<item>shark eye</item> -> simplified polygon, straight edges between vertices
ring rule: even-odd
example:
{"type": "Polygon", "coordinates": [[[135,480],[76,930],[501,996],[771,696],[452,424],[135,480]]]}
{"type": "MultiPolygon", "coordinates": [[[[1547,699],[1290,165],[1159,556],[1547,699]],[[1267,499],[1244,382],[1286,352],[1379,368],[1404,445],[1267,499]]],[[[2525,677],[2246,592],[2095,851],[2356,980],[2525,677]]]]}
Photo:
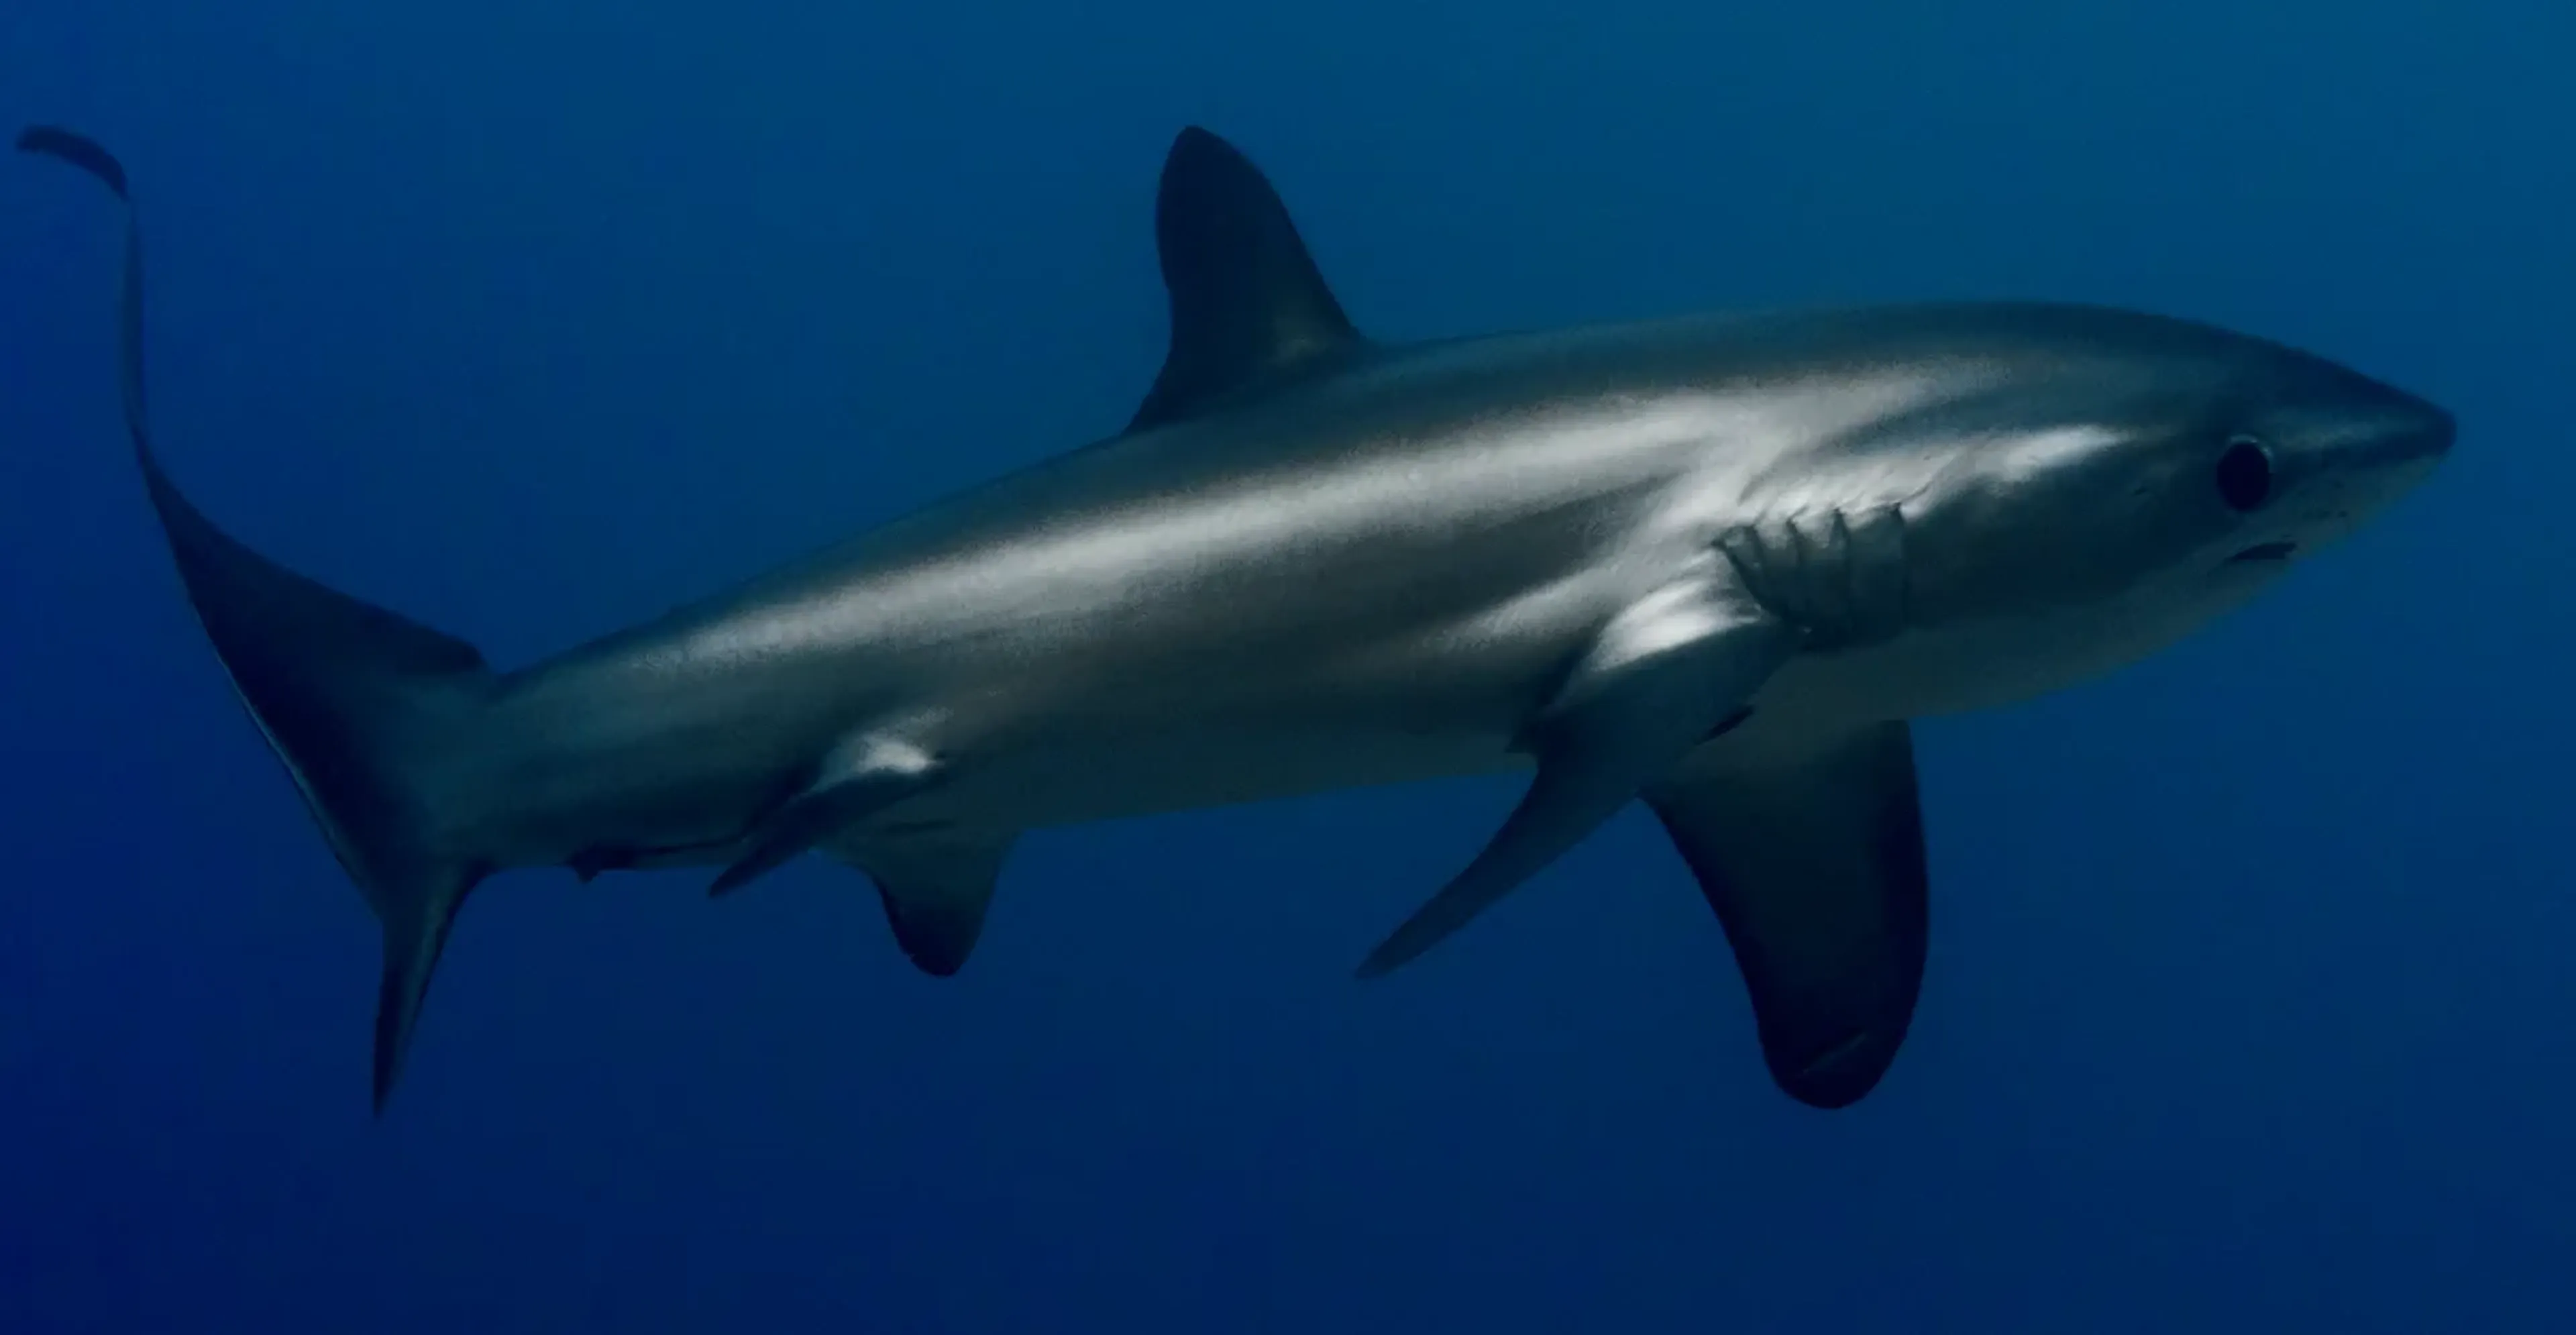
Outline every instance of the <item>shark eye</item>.
{"type": "Polygon", "coordinates": [[[2270,452],[2259,440],[2242,436],[2232,439],[2217,462],[2215,480],[2221,499],[2232,509],[2242,513],[2259,509],[2269,497],[2273,484],[2273,470],[2270,452]]]}

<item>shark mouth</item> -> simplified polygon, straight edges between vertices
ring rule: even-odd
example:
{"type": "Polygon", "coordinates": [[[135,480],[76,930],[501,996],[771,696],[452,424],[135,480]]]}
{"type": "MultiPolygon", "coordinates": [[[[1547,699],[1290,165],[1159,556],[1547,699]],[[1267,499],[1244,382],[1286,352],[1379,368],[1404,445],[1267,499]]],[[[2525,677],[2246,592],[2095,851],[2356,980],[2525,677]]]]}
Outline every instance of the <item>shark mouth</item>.
{"type": "Polygon", "coordinates": [[[2255,545],[2240,551],[2228,559],[2228,564],[2261,563],[2272,563],[2285,561],[2295,552],[2297,544],[2289,541],[2274,541],[2255,545]]]}

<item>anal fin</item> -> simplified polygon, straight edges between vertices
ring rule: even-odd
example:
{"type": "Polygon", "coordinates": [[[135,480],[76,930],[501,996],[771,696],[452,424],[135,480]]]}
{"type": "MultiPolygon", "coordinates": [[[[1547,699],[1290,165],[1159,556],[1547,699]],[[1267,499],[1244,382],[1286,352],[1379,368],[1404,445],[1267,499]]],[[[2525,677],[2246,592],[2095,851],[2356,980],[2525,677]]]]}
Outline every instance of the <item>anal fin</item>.
{"type": "Polygon", "coordinates": [[[944,830],[833,840],[824,851],[866,874],[876,884],[890,929],[903,952],[922,972],[940,978],[958,974],[979,940],[1002,865],[1007,858],[1013,835],[944,830]]]}
{"type": "Polygon", "coordinates": [[[1809,1106],[1838,1109],[1867,1095],[1890,1067],[1910,1024],[1924,971],[1928,926],[1927,860],[1909,727],[1901,721],[1881,724],[1795,756],[1742,758],[1712,753],[1645,793],[1724,927],[1750,995],[1767,1066],[1783,1091],[1809,1106]]]}

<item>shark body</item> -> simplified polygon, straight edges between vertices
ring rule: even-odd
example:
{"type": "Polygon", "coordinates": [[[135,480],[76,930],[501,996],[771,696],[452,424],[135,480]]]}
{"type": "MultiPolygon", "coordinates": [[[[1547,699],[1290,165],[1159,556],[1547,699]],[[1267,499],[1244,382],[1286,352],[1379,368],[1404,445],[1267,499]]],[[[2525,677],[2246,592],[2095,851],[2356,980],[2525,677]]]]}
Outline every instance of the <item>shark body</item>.
{"type": "MultiPolygon", "coordinates": [[[[724,894],[811,850],[843,860],[874,880],[901,948],[924,971],[953,975],[973,949],[1012,841],[1031,828],[1373,784],[1525,768],[1531,786],[1482,852],[1366,958],[1363,976],[1387,973],[1456,931],[1635,799],[1659,816],[1728,933],[1776,1083],[1803,1103],[1839,1108],[1873,1089],[1900,1047],[1921,983],[1929,889],[1908,719],[2014,702],[2095,677],[2192,633],[2415,485],[2453,442],[2443,409],[2325,359],[2247,335],[2147,313],[2044,303],[1976,303],[1713,316],[1389,346],[1353,327],[1261,172],[1219,138],[1188,129],[1167,156],[1156,216],[1173,336],[1161,376],[1125,431],[933,505],[719,595],[515,671],[495,671],[467,644],[281,568],[227,536],[184,499],[155,456],[142,393],[140,239],[130,217],[122,336],[128,428],[190,599],[237,692],[385,929],[374,1088],[382,1108],[457,909],[495,871],[712,866],[724,894]]],[[[130,199],[123,167],[82,135],[38,126],[19,145],[81,166],[130,199]]]]}

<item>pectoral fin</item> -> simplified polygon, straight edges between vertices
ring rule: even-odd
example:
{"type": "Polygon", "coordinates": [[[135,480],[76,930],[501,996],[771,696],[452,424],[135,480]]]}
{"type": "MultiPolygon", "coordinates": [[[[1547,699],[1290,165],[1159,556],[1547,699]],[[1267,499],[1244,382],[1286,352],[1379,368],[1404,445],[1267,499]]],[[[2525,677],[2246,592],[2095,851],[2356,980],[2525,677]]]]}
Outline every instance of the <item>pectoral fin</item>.
{"type": "Polygon", "coordinates": [[[826,846],[826,852],[867,874],[877,887],[891,929],[902,951],[922,972],[942,978],[959,973],[980,937],[998,876],[1011,844],[1011,837],[945,831],[865,840],[838,840],[826,846]]]}
{"type": "Polygon", "coordinates": [[[1892,1063],[1911,1021],[1924,969],[1927,932],[1927,865],[1909,728],[1892,721],[1797,757],[1748,762],[1716,754],[1645,792],[1721,921],[1748,987],[1766,1062],[1782,1090],[1810,1106],[1838,1109],[1870,1092],[1892,1063]]]}
{"type": "Polygon", "coordinates": [[[1357,970],[1361,978],[1380,977],[1430,949],[1579,842],[1728,719],[1795,648],[1790,630],[1743,597],[1720,571],[1664,588],[1613,620],[1526,736],[1539,765],[1531,787],[1479,855],[1370,954],[1357,970]]]}

